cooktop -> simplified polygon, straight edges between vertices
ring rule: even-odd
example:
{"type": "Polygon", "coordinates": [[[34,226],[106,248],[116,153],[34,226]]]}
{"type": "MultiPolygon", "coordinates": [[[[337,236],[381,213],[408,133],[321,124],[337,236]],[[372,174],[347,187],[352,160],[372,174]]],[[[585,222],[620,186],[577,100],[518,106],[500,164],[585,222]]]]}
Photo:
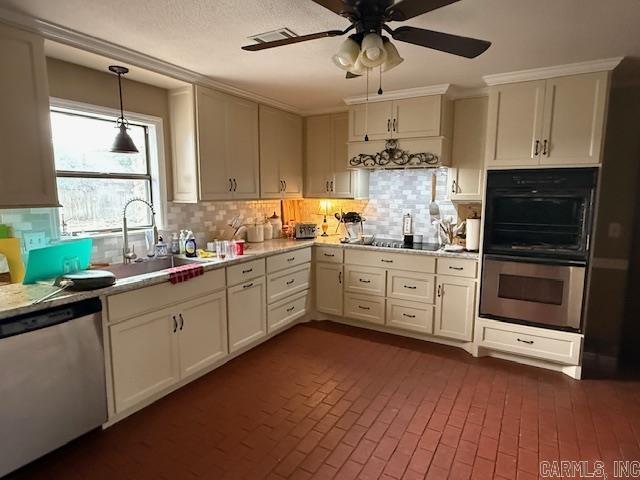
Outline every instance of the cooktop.
{"type": "Polygon", "coordinates": [[[440,249],[440,245],[436,243],[420,243],[406,244],[401,240],[385,238],[380,238],[376,237],[371,245],[371,246],[401,249],[426,250],[424,251],[436,251],[440,249]]]}

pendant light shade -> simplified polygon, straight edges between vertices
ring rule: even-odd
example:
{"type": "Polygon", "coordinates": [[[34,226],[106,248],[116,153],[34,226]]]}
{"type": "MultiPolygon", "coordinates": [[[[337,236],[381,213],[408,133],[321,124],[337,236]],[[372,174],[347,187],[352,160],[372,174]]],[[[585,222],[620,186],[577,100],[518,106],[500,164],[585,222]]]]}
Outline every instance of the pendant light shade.
{"type": "Polygon", "coordinates": [[[350,71],[354,66],[360,52],[360,47],[357,41],[355,41],[351,36],[342,42],[339,49],[332,58],[335,65],[342,70],[350,71]]]}
{"type": "Polygon", "coordinates": [[[386,59],[387,54],[383,44],[381,36],[375,33],[370,33],[365,35],[362,41],[361,48],[361,52],[359,58],[364,67],[369,68],[373,68],[381,65],[386,59]]]}
{"type": "Polygon", "coordinates": [[[399,55],[397,48],[393,45],[391,41],[387,40],[384,43],[384,47],[386,54],[386,59],[382,65],[382,71],[384,72],[388,71],[397,66],[405,60],[399,55]]]}
{"type": "Polygon", "coordinates": [[[121,79],[121,76],[129,72],[128,68],[114,65],[109,67],[110,71],[118,75],[118,79],[120,110],[121,115],[116,121],[116,126],[119,130],[110,151],[114,153],[137,153],[139,152],[127,131],[128,129],[128,123],[124,116],[123,109],[123,103],[121,79]]]}

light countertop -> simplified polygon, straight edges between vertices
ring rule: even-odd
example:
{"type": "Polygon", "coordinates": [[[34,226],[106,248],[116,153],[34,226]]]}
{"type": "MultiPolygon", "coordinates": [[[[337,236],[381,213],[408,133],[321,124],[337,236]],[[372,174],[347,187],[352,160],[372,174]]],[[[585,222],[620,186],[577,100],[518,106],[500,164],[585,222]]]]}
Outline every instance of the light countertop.
{"type": "MultiPolygon", "coordinates": [[[[53,291],[55,287],[45,284],[35,284],[31,285],[15,284],[0,286],[0,320],[86,299],[123,292],[169,281],[169,274],[167,270],[154,272],[117,280],[116,285],[96,290],[76,292],[63,292],[59,295],[41,303],[33,304],[33,302],[53,291]]],[[[296,240],[280,239],[267,241],[257,244],[249,244],[243,256],[223,260],[211,259],[191,259],[200,261],[205,271],[222,268],[242,262],[317,245],[329,246],[337,248],[361,249],[372,251],[383,251],[390,252],[389,248],[355,244],[341,244],[337,235],[306,240],[296,240]]],[[[478,260],[478,253],[466,252],[458,253],[439,251],[408,250],[390,250],[399,253],[414,255],[423,255],[478,260]]]]}

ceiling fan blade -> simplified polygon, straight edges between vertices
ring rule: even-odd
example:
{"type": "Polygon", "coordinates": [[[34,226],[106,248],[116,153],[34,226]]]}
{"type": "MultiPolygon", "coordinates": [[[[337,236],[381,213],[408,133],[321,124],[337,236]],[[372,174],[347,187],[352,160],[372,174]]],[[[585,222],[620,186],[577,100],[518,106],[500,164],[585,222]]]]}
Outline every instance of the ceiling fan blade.
{"type": "Polygon", "coordinates": [[[385,16],[388,21],[404,21],[459,1],[461,0],[401,0],[402,1],[388,7],[385,16]]]}
{"type": "Polygon", "coordinates": [[[491,43],[487,41],[445,33],[413,27],[403,26],[391,32],[393,38],[397,40],[417,45],[468,58],[475,58],[484,52],[490,47],[491,43]]]}
{"type": "Polygon", "coordinates": [[[328,31],[305,35],[267,42],[259,43],[243,46],[242,49],[248,51],[258,51],[271,48],[287,45],[298,43],[321,38],[331,37],[343,35],[347,31],[337,30],[328,31]]]}
{"type": "Polygon", "coordinates": [[[345,78],[347,79],[351,79],[360,77],[361,75],[354,74],[350,72],[347,72],[345,78]]]}
{"type": "Polygon", "coordinates": [[[352,4],[352,2],[340,0],[312,0],[313,2],[326,8],[339,15],[346,17],[350,17],[355,14],[355,10],[352,4]]]}

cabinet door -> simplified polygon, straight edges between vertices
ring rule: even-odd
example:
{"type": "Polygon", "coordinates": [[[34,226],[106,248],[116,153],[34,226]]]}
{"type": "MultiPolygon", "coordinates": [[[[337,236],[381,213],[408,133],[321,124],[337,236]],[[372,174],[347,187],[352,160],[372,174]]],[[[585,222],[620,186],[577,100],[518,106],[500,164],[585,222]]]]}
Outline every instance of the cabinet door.
{"type": "Polygon", "coordinates": [[[306,142],[305,165],[305,196],[312,197],[327,197],[329,194],[329,178],[332,167],[333,150],[332,137],[333,122],[331,115],[319,115],[317,116],[311,116],[306,118],[306,142]]]}
{"type": "Polygon", "coordinates": [[[368,104],[368,108],[365,104],[352,105],[349,109],[349,120],[348,141],[363,141],[366,132],[370,140],[392,138],[392,133],[391,129],[393,114],[393,101],[384,101],[382,102],[372,102],[368,104]]]}
{"type": "Polygon", "coordinates": [[[608,71],[589,74],[556,78],[547,80],[545,98],[542,154],[539,161],[543,164],[564,165],[593,164],[600,163],[601,159],[604,130],[604,123],[608,92],[608,71]]]}
{"type": "Polygon", "coordinates": [[[315,287],[316,309],[320,312],[338,316],[343,316],[343,266],[340,264],[316,263],[315,268],[315,287]]]}
{"type": "Polygon", "coordinates": [[[303,171],[302,118],[296,115],[282,111],[281,155],[280,164],[280,175],[284,183],[284,189],[283,196],[286,198],[298,198],[302,196],[303,192],[303,171]]]}
{"type": "Polygon", "coordinates": [[[332,164],[333,175],[331,180],[331,197],[340,198],[353,198],[354,195],[352,177],[352,172],[347,169],[348,161],[347,136],[348,130],[348,114],[336,114],[332,116],[333,149],[332,164]]]}
{"type": "Polygon", "coordinates": [[[396,138],[439,136],[441,132],[442,95],[427,96],[404,99],[394,101],[394,113],[392,121],[392,134],[396,138]]]}
{"type": "Polygon", "coordinates": [[[227,95],[204,87],[196,86],[196,112],[199,168],[200,196],[201,200],[221,200],[233,198],[231,173],[228,167],[233,145],[229,144],[227,136],[227,121],[226,117],[227,105],[227,95]]]}
{"type": "Polygon", "coordinates": [[[179,325],[178,331],[181,378],[183,378],[193,374],[214,363],[228,354],[227,340],[227,324],[226,295],[224,289],[223,291],[195,300],[183,304],[177,309],[179,325]]]}
{"type": "Polygon", "coordinates": [[[0,77],[0,87],[2,94],[0,101],[0,142],[3,158],[0,176],[0,208],[37,207],[58,207],[56,180],[51,137],[49,106],[49,97],[43,38],[36,35],[2,25],[0,29],[0,57],[3,67],[0,77]]]}
{"type": "Polygon", "coordinates": [[[284,137],[282,116],[280,111],[273,108],[260,105],[259,110],[260,165],[260,184],[261,198],[281,198],[283,187],[281,172],[281,165],[283,154],[283,143],[288,140],[284,137]]]}
{"type": "Polygon", "coordinates": [[[227,96],[226,131],[227,167],[234,182],[233,189],[233,198],[240,199],[258,199],[260,194],[259,175],[259,142],[258,119],[258,105],[253,102],[233,96],[227,96]]]}
{"type": "Polygon", "coordinates": [[[176,313],[168,310],[163,310],[120,323],[110,327],[111,339],[111,353],[116,411],[120,412],[171,386],[178,381],[180,373],[177,343],[177,320],[173,320],[176,313]]]}
{"type": "Polygon", "coordinates": [[[537,165],[539,160],[540,147],[536,156],[536,142],[541,140],[545,87],[545,81],[533,81],[513,84],[493,86],[489,97],[486,156],[486,166],[493,167],[519,165],[537,165]]]}
{"type": "Polygon", "coordinates": [[[196,132],[194,86],[187,87],[169,91],[169,106],[172,156],[173,188],[173,202],[196,203],[198,199],[198,175],[196,145],[196,132]]]}
{"type": "Polygon", "coordinates": [[[473,332],[475,297],[476,285],[474,280],[444,276],[438,276],[437,281],[434,335],[460,340],[471,341],[473,332]]]}
{"type": "Polygon", "coordinates": [[[476,97],[472,98],[459,99],[454,102],[454,134],[452,148],[452,167],[449,171],[449,196],[452,201],[481,201],[484,178],[484,159],[486,132],[488,97],[476,97]]]}
{"type": "Polygon", "coordinates": [[[266,313],[266,297],[265,278],[262,277],[228,289],[228,314],[229,348],[231,353],[252,343],[265,336],[267,332],[266,313]]]}

